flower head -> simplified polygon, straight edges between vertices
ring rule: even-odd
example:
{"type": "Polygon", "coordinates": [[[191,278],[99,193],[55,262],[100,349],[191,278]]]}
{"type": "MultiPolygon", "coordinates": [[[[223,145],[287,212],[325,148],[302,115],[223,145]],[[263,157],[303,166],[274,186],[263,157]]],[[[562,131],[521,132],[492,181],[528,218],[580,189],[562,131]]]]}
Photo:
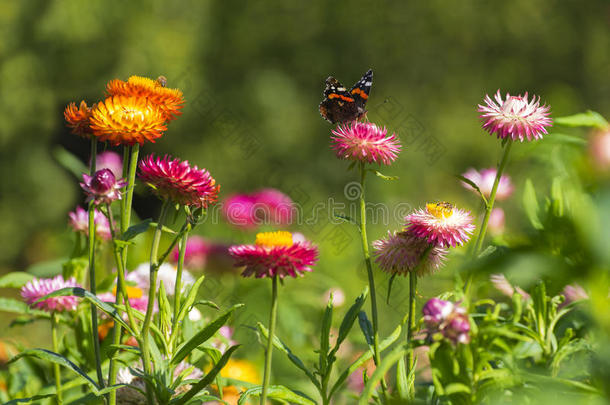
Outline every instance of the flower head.
{"type": "MultiPolygon", "coordinates": [[[[88,211],[78,206],[75,211],[69,213],[69,224],[73,230],[88,236],[89,223],[88,218],[88,211]]],[[[107,240],[112,238],[108,219],[103,213],[95,209],[94,210],[95,236],[100,239],[107,240]]]]}
{"type": "Polygon", "coordinates": [[[552,126],[552,120],[549,116],[550,107],[546,105],[540,106],[540,98],[535,96],[529,102],[527,92],[522,96],[511,96],[507,93],[505,101],[503,100],[499,89],[495,96],[496,103],[487,94],[484,100],[485,105],[478,105],[478,111],[483,113],[480,117],[483,121],[483,128],[491,134],[495,133],[498,138],[504,139],[509,138],[514,141],[518,140],[522,142],[526,139],[529,141],[543,138],[543,134],[548,134],[546,127],[552,126]]]}
{"type": "MultiPolygon", "coordinates": [[[[479,187],[479,189],[486,198],[490,197],[497,172],[498,171],[494,168],[485,169],[480,171],[480,172],[472,168],[461,175],[470,180],[479,187]]],[[[514,190],[510,177],[506,175],[502,175],[497,188],[495,198],[498,202],[509,198],[514,190]]],[[[464,187],[474,191],[471,185],[463,182],[464,187]]]]}
{"type": "Polygon", "coordinates": [[[120,96],[145,98],[158,107],[162,114],[165,121],[170,121],[175,119],[181,114],[180,110],[183,106],[184,101],[183,94],[179,89],[165,88],[166,79],[162,76],[155,80],[143,77],[135,76],[131,76],[126,82],[118,79],[111,80],[106,86],[106,90],[109,96],[120,96]]]}
{"type": "Polygon", "coordinates": [[[39,299],[55,291],[69,287],[81,287],[73,277],[65,281],[60,274],[52,278],[44,278],[40,279],[36,278],[28,282],[21,290],[21,295],[27,304],[32,305],[36,308],[44,310],[48,312],[57,311],[71,311],[75,310],[78,304],[77,296],[61,296],[49,298],[36,303],[39,299]]]}
{"type": "Polygon", "coordinates": [[[387,131],[385,127],[381,128],[371,123],[354,122],[340,125],[332,131],[333,136],[331,137],[332,149],[335,150],[337,157],[341,159],[346,159],[363,162],[390,165],[396,158],[401,149],[401,145],[398,137],[394,134],[387,136],[387,131]]]}
{"type": "Polygon", "coordinates": [[[78,108],[74,102],[70,103],[64,110],[64,117],[66,121],[66,125],[70,128],[72,133],[81,136],[87,136],[91,133],[90,124],[90,118],[92,114],[90,106],[89,108],[84,100],[79,104],[78,108]]]}
{"type": "Polygon", "coordinates": [[[437,298],[429,299],[421,310],[424,316],[424,322],[428,330],[429,337],[432,337],[435,333],[440,333],[454,344],[461,343],[468,343],[470,340],[469,331],[470,333],[470,322],[465,309],[456,305],[449,301],[441,300],[437,298]]]}
{"type": "MultiPolygon", "coordinates": [[[[185,248],[185,255],[184,262],[186,267],[193,269],[203,269],[206,264],[208,255],[213,248],[212,244],[205,239],[196,235],[188,238],[185,248]]],[[[172,253],[172,261],[176,264],[179,260],[179,254],[180,252],[177,246],[172,253]]]]}
{"type": "Polygon", "coordinates": [[[96,170],[107,169],[111,170],[115,177],[116,178],[121,178],[123,175],[123,160],[119,154],[113,151],[108,150],[104,152],[97,154],[96,161],[96,170]]]}
{"type": "Polygon", "coordinates": [[[292,200],[287,195],[276,189],[269,188],[248,194],[240,194],[234,195],[226,199],[223,208],[223,213],[229,223],[245,229],[252,229],[264,223],[270,223],[277,226],[287,225],[291,223],[295,210],[292,200]]]}
{"type": "Polygon", "coordinates": [[[245,277],[253,275],[258,278],[278,276],[282,278],[289,276],[295,277],[311,270],[311,266],[317,261],[318,249],[307,241],[301,242],[294,242],[291,233],[283,231],[267,232],[257,234],[255,245],[240,245],[229,247],[229,252],[236,260],[235,266],[246,266],[242,274],[245,277]]]}
{"type": "Polygon", "coordinates": [[[451,204],[444,202],[426,204],[426,209],[420,209],[409,215],[405,218],[407,231],[413,236],[426,239],[428,243],[437,245],[443,247],[450,247],[460,246],[466,243],[473,232],[475,227],[472,223],[472,218],[469,212],[456,208],[451,204]]]}
{"type": "MultiPolygon", "coordinates": [[[[157,275],[157,289],[162,282],[167,293],[170,296],[174,294],[176,277],[176,267],[168,263],[164,263],[159,267],[157,275]]],[[[126,275],[126,280],[133,282],[146,293],[148,292],[150,284],[150,263],[142,263],[134,270],[126,275]]],[[[182,291],[184,292],[187,286],[195,284],[195,280],[191,273],[183,268],[181,282],[182,291]]]]}
{"type": "Polygon", "coordinates": [[[419,277],[430,273],[438,269],[443,264],[447,252],[446,248],[434,245],[430,245],[427,240],[412,235],[408,232],[390,232],[389,230],[387,237],[373,242],[375,260],[379,265],[381,269],[389,273],[405,275],[414,270],[419,277]],[[422,256],[426,255],[422,263],[422,256]]]}
{"type": "Polygon", "coordinates": [[[160,157],[149,155],[140,161],[139,166],[140,171],[139,178],[153,188],[156,194],[165,199],[184,205],[205,208],[216,202],[220,186],[216,185],[215,181],[206,169],[200,169],[196,166],[191,167],[188,161],[181,161],[168,156],[160,157]]]}
{"type": "Polygon", "coordinates": [[[165,117],[159,108],[146,98],[121,96],[112,96],[97,104],[93,109],[90,121],[93,133],[100,142],[108,141],[113,145],[133,145],[137,143],[143,145],[146,141],[153,142],[162,135],[167,128],[165,124],[165,117]]]}
{"type": "Polygon", "coordinates": [[[113,173],[110,169],[102,169],[95,172],[93,177],[83,173],[83,182],[79,184],[88,196],[87,201],[95,200],[94,201],[96,205],[104,204],[108,204],[116,200],[121,199],[121,190],[127,183],[126,181],[121,179],[117,181],[113,173]]]}
{"type": "Polygon", "coordinates": [[[583,287],[576,283],[565,286],[562,292],[565,298],[565,302],[562,304],[566,305],[578,301],[589,299],[589,296],[583,287]]]}

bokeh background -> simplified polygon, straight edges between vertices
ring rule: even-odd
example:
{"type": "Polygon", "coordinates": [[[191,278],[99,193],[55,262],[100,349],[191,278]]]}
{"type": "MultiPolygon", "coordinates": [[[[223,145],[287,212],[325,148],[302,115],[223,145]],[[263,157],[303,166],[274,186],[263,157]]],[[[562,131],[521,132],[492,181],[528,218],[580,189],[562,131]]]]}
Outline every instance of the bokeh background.
{"type": "MultiPolygon", "coordinates": [[[[221,196],[273,186],[290,195],[306,216],[330,199],[353,205],[343,189],[357,176],[329,150],[330,125],[318,115],[325,77],[333,75],[349,87],[370,67],[375,71],[369,103],[369,120],[383,124],[399,135],[405,147],[396,163],[382,172],[401,178],[393,183],[370,177],[367,199],[388,205],[389,218],[372,222],[368,235],[372,241],[401,226],[401,215],[429,201],[446,200],[480,214],[481,205],[473,195],[454,177],[469,168],[494,167],[500,155],[500,142],[482,131],[475,106],[498,89],[515,94],[529,91],[551,106],[555,117],[591,109],[610,117],[610,3],[605,0],[518,0],[509,2],[471,1],[382,2],[194,1],[0,1],[0,213],[0,273],[22,269],[44,274],[61,272],[60,261],[70,254],[74,238],[67,225],[67,213],[85,200],[74,175],[60,163],[66,151],[87,162],[89,142],[68,133],[61,113],[69,102],[101,100],[106,81],[137,75],[168,78],[168,86],[182,89],[187,100],[182,115],[156,144],[145,144],[142,153],[168,153],[208,169],[221,185],[221,196]]],[[[312,221],[292,227],[321,246],[321,260],[314,273],[301,280],[288,280],[281,294],[292,297],[283,302],[280,333],[298,348],[308,348],[308,335],[317,323],[325,289],[340,285],[350,302],[365,285],[358,231],[349,224],[331,224],[328,213],[319,211],[312,221]]],[[[508,240],[525,240],[532,231],[520,204],[525,178],[531,178],[541,197],[549,192],[551,179],[572,169],[573,160],[548,161],[560,147],[550,136],[538,144],[515,146],[508,170],[518,190],[506,204],[508,240]]],[[[211,275],[212,290],[232,291],[220,300],[251,303],[250,314],[266,320],[268,285],[261,280],[241,280],[229,268],[211,275]]],[[[254,234],[237,230],[220,219],[204,223],[195,233],[223,243],[253,241],[254,234]]],[[[46,325],[0,329],[0,336],[18,337],[27,345],[45,345],[46,325]]],[[[139,218],[155,217],[161,204],[144,189],[137,189],[134,208],[139,218]]],[[[423,282],[421,296],[435,295],[453,282],[453,266],[423,282]]],[[[569,152],[585,174],[585,188],[599,190],[606,180],[589,173],[584,149],[569,152]]],[[[388,320],[400,320],[402,313],[384,304],[381,311],[388,320]]],[[[145,235],[141,252],[135,249],[130,260],[133,267],[145,256],[145,235]]],[[[575,275],[570,266],[556,283],[557,289],[575,275]]],[[[263,350],[254,348],[240,355],[260,358],[263,350]]],[[[401,294],[406,280],[398,280],[394,288],[401,294]]],[[[387,279],[380,275],[378,282],[384,290],[387,279]]]]}

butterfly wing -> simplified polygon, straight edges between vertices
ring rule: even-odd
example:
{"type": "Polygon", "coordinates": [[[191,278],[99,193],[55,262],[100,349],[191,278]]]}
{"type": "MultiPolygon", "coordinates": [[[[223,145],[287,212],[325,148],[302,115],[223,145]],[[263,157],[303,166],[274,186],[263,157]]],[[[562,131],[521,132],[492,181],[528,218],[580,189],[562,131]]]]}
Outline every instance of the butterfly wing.
{"type": "Polygon", "coordinates": [[[319,106],[319,110],[322,117],[332,123],[348,121],[350,116],[355,115],[355,99],[350,93],[338,80],[331,76],[326,79],[324,94],[324,99],[319,106]]]}
{"type": "Polygon", "coordinates": [[[363,109],[365,105],[369,95],[372,86],[373,72],[370,68],[355,85],[350,89],[349,93],[354,99],[357,105],[363,109]]]}

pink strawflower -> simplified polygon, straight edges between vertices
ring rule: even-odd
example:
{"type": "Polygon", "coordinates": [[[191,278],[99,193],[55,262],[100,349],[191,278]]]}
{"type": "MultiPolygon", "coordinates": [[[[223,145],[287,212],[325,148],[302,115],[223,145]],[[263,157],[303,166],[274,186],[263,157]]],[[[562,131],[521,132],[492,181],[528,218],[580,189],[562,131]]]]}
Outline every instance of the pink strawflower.
{"type": "MultiPolygon", "coordinates": [[[[157,288],[159,288],[160,283],[163,283],[165,289],[168,296],[173,296],[176,284],[176,267],[168,263],[163,263],[159,268],[157,274],[157,288]]],[[[126,280],[134,283],[147,294],[150,286],[150,263],[142,263],[136,267],[136,269],[126,275],[126,280]]],[[[195,280],[191,273],[187,270],[183,268],[181,280],[181,289],[183,293],[187,287],[194,284],[195,280]]]]}
{"type": "Polygon", "coordinates": [[[239,194],[231,196],[224,201],[223,208],[223,213],[228,222],[233,225],[246,229],[253,229],[263,224],[272,224],[276,226],[281,226],[290,224],[295,213],[295,209],[292,200],[285,194],[276,189],[269,188],[248,194],[239,194]]]}
{"type": "Polygon", "coordinates": [[[422,262],[421,261],[424,254],[430,245],[427,240],[415,236],[407,232],[394,232],[388,231],[387,237],[373,242],[373,246],[375,259],[381,269],[389,273],[394,274],[406,275],[413,270],[419,277],[433,272],[441,267],[446,257],[447,252],[447,248],[433,245],[422,262]]]}
{"type": "MultiPolygon", "coordinates": [[[[89,230],[88,223],[88,211],[78,206],[77,206],[74,212],[69,212],[69,224],[73,229],[75,231],[88,236],[89,230]]],[[[96,238],[107,240],[111,240],[111,233],[108,220],[106,216],[98,210],[94,210],[94,214],[95,232],[96,238]]]]}
{"type": "MultiPolygon", "coordinates": [[[[135,309],[141,312],[145,313],[147,309],[148,297],[144,295],[140,296],[132,296],[128,290],[129,302],[131,308],[135,309]]],[[[96,295],[101,301],[109,303],[114,304],[116,300],[116,295],[112,292],[106,292],[96,295]]],[[[158,312],[157,301],[154,304],[154,313],[158,312]]],[[[125,312],[122,317],[127,321],[127,315],[125,312]]],[[[102,315],[104,317],[108,317],[103,314],[102,315]]],[[[121,304],[124,301],[121,299],[121,304]]]]}
{"type": "Polygon", "coordinates": [[[332,131],[331,146],[335,151],[338,158],[370,163],[375,163],[389,165],[396,159],[401,149],[401,144],[395,133],[387,137],[387,128],[381,128],[372,123],[355,121],[350,123],[340,125],[332,131]]]}
{"type": "Polygon", "coordinates": [[[610,129],[603,132],[599,132],[593,135],[590,140],[589,147],[589,153],[594,163],[598,169],[605,170],[610,168],[610,129]]]}
{"type": "Polygon", "coordinates": [[[128,183],[122,179],[117,180],[110,169],[105,168],[95,172],[93,177],[83,173],[83,182],[80,183],[81,188],[84,190],[88,197],[86,202],[93,200],[96,205],[111,203],[116,200],[121,199],[121,189],[128,183]]]}
{"type": "Polygon", "coordinates": [[[60,296],[46,299],[35,304],[34,303],[41,298],[55,291],[69,287],[81,287],[76,281],[74,277],[64,280],[60,274],[52,278],[36,278],[28,282],[21,290],[21,295],[27,304],[32,305],[36,308],[44,310],[48,312],[59,311],[71,311],[75,310],[78,304],[78,300],[76,296],[60,296]]]}
{"type": "Polygon", "coordinates": [[[456,208],[451,204],[444,202],[427,204],[425,209],[420,209],[409,215],[405,218],[407,231],[412,235],[416,237],[426,239],[428,243],[437,245],[441,247],[450,247],[460,246],[466,243],[475,229],[469,211],[456,208]]]}
{"type": "MultiPolygon", "coordinates": [[[[208,256],[212,249],[212,244],[202,237],[194,235],[188,238],[185,249],[185,253],[184,266],[193,269],[203,269],[206,265],[208,256]]],[[[180,250],[179,250],[178,246],[172,251],[172,259],[173,263],[178,263],[180,250]]]]}
{"type": "Polygon", "coordinates": [[[101,153],[97,154],[96,163],[96,170],[100,170],[105,168],[111,170],[115,177],[116,178],[123,178],[123,160],[121,156],[117,153],[113,151],[106,151],[101,153]]]}
{"type": "Polygon", "coordinates": [[[173,159],[167,155],[163,157],[156,157],[149,155],[142,160],[139,164],[140,173],[139,176],[140,180],[146,183],[154,189],[155,193],[163,199],[167,199],[179,204],[202,208],[206,208],[216,202],[220,186],[219,187],[206,169],[198,169],[198,166],[191,167],[187,161],[181,161],[178,159],[173,159]]]}
{"type": "Polygon", "coordinates": [[[427,328],[428,338],[431,339],[435,334],[439,333],[454,344],[461,343],[468,343],[470,340],[470,322],[465,309],[456,305],[449,301],[441,300],[437,298],[432,298],[426,302],[422,309],[424,322],[427,328]]]}
{"type": "MultiPolygon", "coordinates": [[[[472,168],[461,175],[470,180],[478,186],[481,192],[486,198],[490,197],[497,172],[498,171],[494,168],[485,169],[480,171],[480,172],[472,168]]],[[[497,201],[501,201],[510,197],[514,190],[510,177],[506,175],[502,175],[498,184],[495,199],[497,201]]],[[[475,191],[472,186],[464,182],[462,182],[465,188],[475,191]]]]}
{"type": "Polygon", "coordinates": [[[562,292],[565,298],[565,302],[562,304],[566,305],[573,302],[589,299],[589,296],[582,286],[576,283],[565,286],[562,292]]]}
{"type": "Polygon", "coordinates": [[[491,234],[495,235],[499,235],[504,232],[505,222],[505,214],[503,208],[493,208],[490,214],[488,225],[488,228],[491,234]]]}
{"type": "Polygon", "coordinates": [[[266,232],[257,234],[255,244],[232,246],[229,251],[236,261],[234,266],[245,266],[242,276],[247,277],[253,275],[258,278],[278,276],[282,278],[289,276],[295,277],[306,272],[312,271],[311,266],[318,260],[318,249],[309,242],[294,242],[291,233],[283,231],[275,232],[266,232]]]}
{"type": "Polygon", "coordinates": [[[509,138],[514,141],[518,140],[522,142],[526,139],[529,141],[543,138],[543,134],[548,134],[546,127],[552,126],[552,120],[549,116],[550,107],[546,105],[540,106],[540,98],[535,96],[529,102],[527,92],[522,96],[511,96],[507,93],[505,101],[503,100],[499,89],[495,96],[496,103],[487,94],[484,100],[485,105],[478,105],[478,112],[484,113],[479,117],[483,119],[483,128],[491,134],[495,133],[498,138],[504,139],[509,138]]]}

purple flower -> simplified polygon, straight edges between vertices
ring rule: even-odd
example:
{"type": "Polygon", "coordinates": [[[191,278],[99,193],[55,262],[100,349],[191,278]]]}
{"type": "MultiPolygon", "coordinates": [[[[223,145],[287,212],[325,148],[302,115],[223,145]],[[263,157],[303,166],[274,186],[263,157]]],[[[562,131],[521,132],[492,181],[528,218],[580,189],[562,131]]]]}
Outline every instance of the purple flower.
{"type": "Polygon", "coordinates": [[[21,295],[27,304],[32,305],[36,308],[44,310],[48,312],[59,311],[71,311],[75,310],[78,304],[77,296],[61,296],[49,298],[39,302],[35,303],[39,299],[55,291],[68,287],[81,287],[73,277],[65,281],[61,275],[58,275],[53,278],[36,278],[28,282],[21,290],[21,295]]]}
{"type": "Polygon", "coordinates": [[[441,300],[437,298],[433,298],[428,300],[422,309],[424,316],[424,321],[428,330],[428,335],[430,339],[434,334],[440,333],[445,338],[451,341],[454,345],[458,343],[468,343],[470,340],[470,321],[465,309],[456,305],[449,301],[441,300]]]}
{"type": "Polygon", "coordinates": [[[110,169],[102,169],[95,172],[93,176],[83,174],[84,181],[80,184],[81,186],[88,196],[87,201],[93,200],[96,205],[104,204],[108,204],[121,198],[121,188],[128,184],[122,179],[117,181],[113,173],[110,169]]]}
{"type": "Polygon", "coordinates": [[[116,178],[121,178],[123,175],[123,161],[120,155],[113,151],[106,151],[101,153],[97,154],[96,163],[96,169],[99,170],[104,169],[110,169],[116,178]]]}

